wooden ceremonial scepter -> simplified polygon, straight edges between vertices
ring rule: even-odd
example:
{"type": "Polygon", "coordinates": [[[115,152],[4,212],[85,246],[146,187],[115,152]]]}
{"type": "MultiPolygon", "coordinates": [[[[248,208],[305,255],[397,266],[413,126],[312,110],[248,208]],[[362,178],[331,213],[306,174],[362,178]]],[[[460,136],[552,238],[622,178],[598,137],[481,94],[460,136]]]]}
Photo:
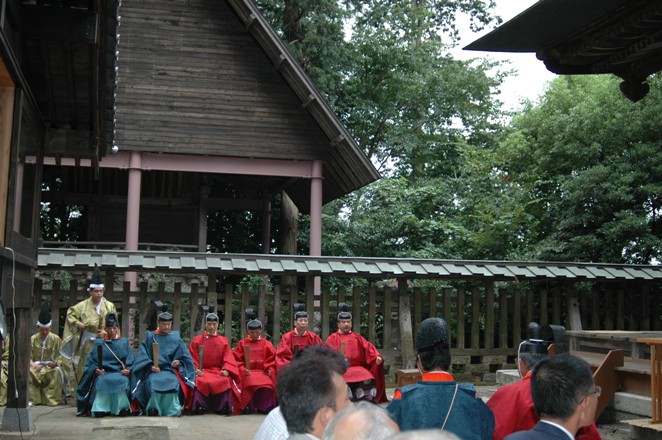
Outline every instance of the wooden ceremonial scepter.
{"type": "Polygon", "coordinates": [[[293,357],[294,355],[295,357],[298,352],[299,348],[298,344],[295,344],[293,347],[293,357]]]}
{"type": "Polygon", "coordinates": [[[104,318],[103,317],[101,314],[99,314],[98,325],[97,331],[102,331],[103,329],[104,318]]]}
{"type": "Polygon", "coordinates": [[[244,359],[245,367],[247,371],[250,371],[250,347],[247,345],[245,345],[244,348],[244,359]]]}
{"type": "Polygon", "coordinates": [[[345,356],[346,344],[346,342],[342,342],[341,341],[340,352],[343,356],[345,356]]]}
{"type": "Polygon", "coordinates": [[[154,340],[152,344],[153,360],[154,366],[158,367],[159,365],[158,361],[159,359],[159,354],[158,343],[155,341],[154,340]]]}
{"type": "Polygon", "coordinates": [[[202,372],[204,361],[203,362],[204,357],[204,347],[205,346],[201,345],[199,347],[199,363],[198,361],[199,368],[202,372]]]}
{"type": "Polygon", "coordinates": [[[103,349],[102,345],[97,345],[97,355],[98,369],[101,370],[103,369],[103,355],[102,353],[103,349]]]}

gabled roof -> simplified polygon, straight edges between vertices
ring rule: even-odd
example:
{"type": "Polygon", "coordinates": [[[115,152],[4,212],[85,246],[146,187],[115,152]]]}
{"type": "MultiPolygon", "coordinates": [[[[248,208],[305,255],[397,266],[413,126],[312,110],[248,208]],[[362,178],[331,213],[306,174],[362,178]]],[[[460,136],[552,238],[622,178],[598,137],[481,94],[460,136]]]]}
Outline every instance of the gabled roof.
{"type": "MultiPolygon", "coordinates": [[[[119,30],[115,141],[120,151],[137,151],[148,153],[296,161],[323,162],[322,202],[327,203],[378,179],[378,172],[287,48],[250,0],[207,0],[162,2],[158,1],[123,0],[119,12],[122,17],[119,30]]],[[[302,212],[308,211],[310,202],[310,179],[284,176],[261,183],[247,175],[233,174],[232,180],[241,179],[237,187],[261,190],[262,194],[273,194],[285,190],[302,212]]]]}
{"type": "Polygon", "coordinates": [[[650,75],[662,69],[662,0],[540,0],[528,9],[490,33],[468,45],[465,49],[470,50],[509,52],[534,52],[550,71],[560,74],[596,74],[611,73],[625,79],[620,88],[626,96],[633,100],[641,99],[648,92],[648,86],[642,83],[650,75]]]}
{"type": "MultiPolygon", "coordinates": [[[[251,0],[227,0],[255,39],[270,58],[277,70],[292,88],[303,106],[319,125],[327,137],[331,151],[330,159],[326,162],[323,170],[325,181],[323,191],[325,203],[348,193],[380,178],[379,174],[347,129],[330,107],[327,102],[285,45],[255,6],[251,0]],[[336,183],[332,186],[326,183],[327,179],[336,183]]],[[[309,203],[303,200],[295,200],[298,205],[309,203]]]]}

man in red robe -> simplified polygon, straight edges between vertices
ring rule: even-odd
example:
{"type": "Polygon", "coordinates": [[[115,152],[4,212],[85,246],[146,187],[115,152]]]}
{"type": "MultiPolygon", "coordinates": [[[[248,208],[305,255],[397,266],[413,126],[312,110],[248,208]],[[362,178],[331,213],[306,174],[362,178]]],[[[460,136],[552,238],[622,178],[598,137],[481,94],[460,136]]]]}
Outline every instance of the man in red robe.
{"type": "Polygon", "coordinates": [[[194,361],[196,377],[196,384],[192,399],[189,405],[190,410],[195,414],[199,414],[209,411],[221,414],[232,415],[234,406],[239,404],[239,398],[240,392],[237,385],[239,381],[239,369],[227,338],[218,334],[219,317],[214,313],[209,313],[205,319],[205,331],[194,338],[189,346],[189,351],[194,361]]]}
{"type": "MultiPolygon", "coordinates": [[[[500,387],[487,402],[494,415],[495,421],[495,428],[493,432],[493,440],[500,440],[514,432],[530,430],[537,424],[540,419],[535,411],[531,390],[531,380],[532,370],[537,362],[547,357],[547,346],[541,339],[531,339],[522,342],[518,351],[518,370],[522,380],[513,384],[500,387]]],[[[580,429],[574,437],[578,440],[601,440],[600,435],[595,423],[580,429]]]]}
{"type": "Polygon", "coordinates": [[[275,359],[275,349],[270,342],[262,338],[262,323],[257,319],[252,309],[247,309],[246,314],[249,319],[247,323],[248,336],[238,342],[237,346],[234,350],[234,355],[239,365],[242,392],[240,402],[234,413],[250,414],[256,412],[266,414],[277,405],[275,381],[276,372],[275,359]]]}
{"type": "Polygon", "coordinates": [[[290,363],[293,356],[300,350],[310,345],[322,344],[321,338],[316,334],[308,330],[308,315],[304,308],[303,304],[298,303],[294,305],[294,317],[295,327],[293,330],[282,335],[281,340],[276,351],[276,366],[278,371],[290,363]]]}
{"type": "Polygon", "coordinates": [[[385,374],[383,360],[375,346],[360,335],[352,331],[352,316],[345,303],[340,305],[341,310],[338,316],[338,331],[330,335],[326,341],[327,345],[344,355],[351,365],[343,376],[352,393],[351,400],[355,401],[364,400],[379,403],[387,402],[385,391],[385,374]]]}

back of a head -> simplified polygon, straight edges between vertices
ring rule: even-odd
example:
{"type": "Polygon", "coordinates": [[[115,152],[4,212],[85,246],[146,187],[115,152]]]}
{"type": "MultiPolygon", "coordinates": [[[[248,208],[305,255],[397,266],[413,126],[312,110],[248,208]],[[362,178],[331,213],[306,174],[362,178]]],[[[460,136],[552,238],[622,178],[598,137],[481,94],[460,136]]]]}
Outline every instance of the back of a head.
{"type": "Polygon", "coordinates": [[[460,440],[460,438],[453,434],[449,432],[442,431],[437,429],[426,429],[424,430],[411,430],[403,432],[389,438],[388,440],[460,440]]]}
{"type": "Polygon", "coordinates": [[[279,406],[290,433],[306,433],[311,432],[315,416],[320,408],[328,406],[335,410],[335,390],[333,380],[334,371],[328,367],[324,359],[316,358],[311,356],[291,363],[279,371],[277,378],[277,391],[279,398],[279,406]]]}
{"type": "Polygon", "coordinates": [[[317,360],[325,365],[327,369],[329,369],[341,375],[345,373],[349,366],[348,360],[337,351],[325,345],[317,344],[315,345],[308,346],[298,352],[293,358],[291,362],[296,363],[303,361],[317,360]]]}
{"type": "Polygon", "coordinates": [[[450,340],[448,328],[444,320],[437,317],[433,317],[423,320],[418,328],[416,336],[416,350],[424,370],[429,371],[441,369],[447,371],[450,366],[451,361],[450,348],[450,340]]]}
{"type": "Polygon", "coordinates": [[[398,426],[390,417],[385,409],[372,403],[362,401],[349,406],[334,416],[330,423],[326,427],[322,440],[384,440],[399,432],[398,426]]]}
{"type": "Polygon", "coordinates": [[[542,360],[535,365],[531,379],[531,388],[534,405],[537,413],[543,418],[551,418],[561,420],[566,420],[570,418],[583,398],[591,392],[594,386],[594,382],[589,365],[583,359],[567,354],[552,356],[542,360]]]}

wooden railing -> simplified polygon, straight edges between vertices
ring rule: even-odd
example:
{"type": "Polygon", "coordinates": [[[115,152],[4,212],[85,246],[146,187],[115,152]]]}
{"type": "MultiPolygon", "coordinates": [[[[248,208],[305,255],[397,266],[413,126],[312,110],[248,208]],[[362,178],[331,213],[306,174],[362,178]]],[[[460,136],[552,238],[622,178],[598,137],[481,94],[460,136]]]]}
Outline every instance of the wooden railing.
{"type": "MultiPolygon", "coordinates": [[[[119,289],[107,288],[106,297],[115,304],[120,314],[122,333],[138,343],[145,333],[144,316],[150,301],[157,299],[168,304],[174,316],[174,327],[181,330],[184,339],[189,340],[201,330],[190,324],[197,321],[199,304],[213,304],[221,314],[224,334],[235,344],[245,333],[244,308],[253,307],[264,324],[267,336],[277,345],[281,334],[292,329],[292,303],[305,302],[311,319],[311,326],[324,340],[335,328],[338,302],[349,303],[354,316],[354,330],[362,334],[382,351],[391,365],[400,365],[402,351],[399,320],[404,315],[411,316],[413,333],[421,321],[430,316],[441,316],[450,324],[454,371],[469,380],[490,382],[497,368],[513,365],[517,345],[526,336],[524,330],[530,321],[570,326],[568,321],[570,300],[582,303],[580,316],[584,328],[603,329],[660,330],[660,296],[648,289],[628,292],[622,285],[597,286],[577,297],[573,289],[567,285],[538,284],[457,282],[452,287],[424,288],[408,285],[403,289],[398,289],[398,282],[365,286],[365,280],[356,280],[359,285],[347,287],[323,285],[320,296],[311,295],[299,288],[274,285],[231,285],[217,286],[212,279],[211,284],[185,284],[179,281],[166,288],[165,281],[155,284],[141,283],[136,291],[131,291],[127,282],[119,289]],[[407,313],[400,309],[402,304],[412,304],[407,313]],[[408,301],[402,302],[402,291],[408,301]],[[626,296],[637,300],[623,300],[626,296]]],[[[66,287],[55,281],[47,287],[38,279],[35,290],[35,304],[50,300],[54,327],[61,335],[67,308],[88,295],[74,280],[66,287]]],[[[34,315],[36,320],[39,308],[35,306],[34,315]]]]}

